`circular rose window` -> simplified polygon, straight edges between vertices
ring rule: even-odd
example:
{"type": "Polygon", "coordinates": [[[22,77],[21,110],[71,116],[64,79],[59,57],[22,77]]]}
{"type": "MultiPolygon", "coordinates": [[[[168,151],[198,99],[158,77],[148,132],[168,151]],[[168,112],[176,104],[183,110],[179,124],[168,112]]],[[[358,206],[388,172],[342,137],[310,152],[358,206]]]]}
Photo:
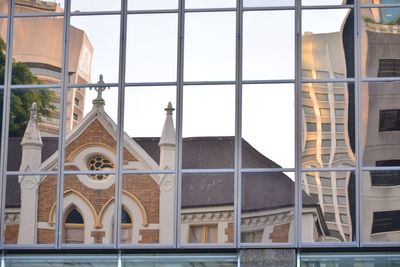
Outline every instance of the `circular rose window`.
{"type": "MultiPolygon", "coordinates": [[[[88,169],[92,171],[103,171],[113,169],[114,167],[113,163],[109,159],[102,155],[94,155],[88,159],[87,166],[88,164],[88,169]]],[[[90,174],[92,175],[88,175],[94,180],[104,180],[106,179],[111,175],[107,174],[90,174]]]]}

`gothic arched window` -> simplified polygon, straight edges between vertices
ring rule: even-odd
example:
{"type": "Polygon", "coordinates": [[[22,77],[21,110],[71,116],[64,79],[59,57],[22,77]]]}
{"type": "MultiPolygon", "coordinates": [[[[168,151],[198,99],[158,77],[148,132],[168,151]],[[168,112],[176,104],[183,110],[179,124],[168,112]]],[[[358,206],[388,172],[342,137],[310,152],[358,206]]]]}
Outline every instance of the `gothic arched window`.
{"type": "Polygon", "coordinates": [[[84,221],[82,216],[78,210],[74,207],[73,206],[66,214],[64,224],[64,242],[67,243],[73,243],[75,244],[84,243],[84,221]]]}

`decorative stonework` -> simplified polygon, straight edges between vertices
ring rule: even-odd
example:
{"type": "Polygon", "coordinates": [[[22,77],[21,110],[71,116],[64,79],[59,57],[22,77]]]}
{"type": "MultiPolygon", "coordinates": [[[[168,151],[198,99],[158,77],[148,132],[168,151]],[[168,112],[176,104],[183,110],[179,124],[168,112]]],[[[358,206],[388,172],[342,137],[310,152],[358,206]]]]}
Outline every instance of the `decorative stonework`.
{"type": "Polygon", "coordinates": [[[20,213],[14,212],[7,213],[6,211],[5,218],[5,223],[8,224],[19,224],[20,220],[20,213]]]}
{"type": "Polygon", "coordinates": [[[220,212],[210,212],[194,213],[182,214],[181,219],[182,223],[186,223],[211,222],[217,222],[215,223],[222,222],[230,222],[234,220],[234,215],[233,211],[222,211],[220,212]]]}
{"type": "Polygon", "coordinates": [[[247,218],[243,218],[244,213],[243,215],[242,213],[241,227],[244,229],[262,228],[267,225],[274,225],[278,224],[287,223],[293,220],[294,220],[294,214],[291,212],[282,212],[284,213],[271,214],[259,216],[252,216],[247,218]]]}

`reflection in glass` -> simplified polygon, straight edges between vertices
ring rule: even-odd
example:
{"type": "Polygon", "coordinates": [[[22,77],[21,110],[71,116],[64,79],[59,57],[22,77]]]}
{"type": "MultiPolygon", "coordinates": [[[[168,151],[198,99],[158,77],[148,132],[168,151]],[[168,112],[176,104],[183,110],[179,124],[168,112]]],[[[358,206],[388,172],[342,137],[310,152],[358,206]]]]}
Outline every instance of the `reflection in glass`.
{"type": "Polygon", "coordinates": [[[93,83],[97,82],[99,75],[103,74],[107,82],[112,83],[118,82],[119,58],[120,22],[120,17],[116,15],[99,15],[95,16],[72,16],[70,30],[69,57],[68,61],[69,65],[69,83],[93,83]],[[98,33],[101,28],[101,34],[98,33]]]}
{"type": "Polygon", "coordinates": [[[244,0],[244,4],[243,2],[244,7],[263,7],[282,6],[293,6],[294,4],[294,0],[244,0]]]}
{"type": "Polygon", "coordinates": [[[184,77],[185,81],[209,81],[234,80],[235,74],[235,12],[215,12],[213,13],[187,13],[185,19],[185,43],[184,52],[185,50],[184,77]]]}
{"type": "Polygon", "coordinates": [[[302,12],[302,30],[303,34],[302,39],[302,65],[303,79],[333,79],[350,77],[354,77],[354,32],[353,11],[348,9],[331,9],[327,10],[306,10],[302,12]],[[319,23],[324,20],[327,23],[319,23]]]}
{"type": "Polygon", "coordinates": [[[55,266],[83,267],[91,266],[92,267],[118,267],[118,259],[115,257],[106,257],[102,255],[100,260],[97,255],[95,259],[89,256],[73,255],[65,259],[59,256],[57,258],[51,257],[48,258],[44,256],[37,259],[28,259],[21,257],[21,259],[15,258],[11,258],[5,259],[6,266],[15,267],[32,267],[55,266]]]}
{"type": "Polygon", "coordinates": [[[149,10],[168,9],[177,9],[178,7],[178,0],[128,0],[128,10],[149,10]]]}
{"type": "Polygon", "coordinates": [[[94,11],[116,11],[121,9],[121,1],[119,0],[107,1],[109,0],[96,0],[96,4],[94,6],[93,1],[89,0],[71,0],[71,12],[75,12],[94,11]]]}
{"type": "MultiPolygon", "coordinates": [[[[15,6],[15,13],[53,13],[57,12],[62,13],[64,12],[64,0],[40,1],[15,0],[14,4],[15,6]]],[[[2,0],[0,3],[1,13],[7,13],[7,9],[8,5],[4,3],[10,2],[8,1],[2,0]]]]}
{"type": "Polygon", "coordinates": [[[211,173],[205,174],[182,174],[182,189],[181,207],[180,230],[181,243],[218,243],[220,244],[233,243],[234,237],[234,179],[233,174],[227,173],[223,174],[211,173]]]}
{"type": "Polygon", "coordinates": [[[13,171],[47,171],[54,170],[54,166],[50,167],[42,164],[57,150],[58,144],[59,125],[60,101],[59,97],[60,93],[58,89],[12,89],[11,95],[9,129],[8,162],[8,170],[13,171]]]}
{"type": "Polygon", "coordinates": [[[124,131],[130,138],[125,140],[124,163],[122,168],[131,169],[175,169],[175,163],[176,143],[175,118],[176,114],[175,109],[176,87],[129,87],[125,89],[125,102],[124,131]]]}
{"type": "Polygon", "coordinates": [[[303,198],[302,217],[302,242],[347,242],[355,240],[355,230],[354,226],[355,218],[355,176],[354,172],[304,172],[302,175],[303,198]]]}
{"type": "Polygon", "coordinates": [[[32,244],[54,244],[55,240],[55,224],[57,177],[52,175],[11,175],[7,176],[6,187],[6,200],[4,214],[4,236],[5,244],[27,245],[32,244]]]}
{"type": "Polygon", "coordinates": [[[349,267],[368,266],[382,266],[393,267],[398,266],[400,262],[399,256],[378,254],[375,256],[370,254],[362,253],[342,253],[344,254],[335,253],[326,254],[326,252],[323,256],[321,255],[313,256],[315,255],[303,255],[300,257],[301,267],[329,266],[349,267]]]}
{"type": "Polygon", "coordinates": [[[184,86],[183,113],[183,144],[182,148],[183,158],[183,168],[233,168],[234,160],[234,119],[235,115],[234,111],[235,95],[234,86],[223,85],[223,86],[184,86]]]}
{"type": "Polygon", "coordinates": [[[350,5],[354,4],[354,0],[326,0],[322,1],[318,0],[302,0],[302,5],[306,6],[315,5],[321,6],[321,5],[325,6],[325,5],[329,6],[330,5],[343,5],[347,4],[350,5]]]}
{"type": "MultiPolygon", "coordinates": [[[[62,242],[65,244],[108,244],[114,242],[113,233],[113,223],[114,225],[113,215],[115,212],[115,174],[108,175],[107,178],[99,180],[93,179],[93,175],[79,174],[74,175],[64,175],[63,195],[62,224],[62,242]]],[[[50,187],[47,189],[56,191],[56,189],[50,187]]]]}
{"type": "Polygon", "coordinates": [[[136,259],[134,258],[130,259],[122,258],[122,267],[155,267],[153,266],[161,267],[184,267],[191,266],[214,267],[236,267],[238,262],[234,259],[227,257],[227,259],[212,259],[212,255],[208,258],[204,257],[200,258],[196,258],[196,255],[193,255],[193,259],[179,259],[165,258],[157,254],[156,259],[136,259]]]}
{"type": "Polygon", "coordinates": [[[400,55],[399,51],[400,43],[399,27],[400,21],[400,7],[398,8],[366,8],[362,9],[362,19],[361,23],[362,29],[362,53],[363,75],[369,77],[400,77],[400,60],[399,62],[400,55]]]}
{"type": "Polygon", "coordinates": [[[185,0],[185,7],[186,9],[199,8],[222,8],[235,7],[236,5],[236,1],[234,0],[205,0],[207,1],[201,0],[185,0]]]}
{"type": "Polygon", "coordinates": [[[387,170],[381,165],[382,169],[367,172],[363,172],[362,183],[362,210],[361,219],[363,223],[362,234],[365,242],[400,242],[400,237],[399,233],[400,229],[400,206],[398,202],[398,197],[400,194],[399,185],[400,175],[398,170],[387,170]]]}
{"type": "Polygon", "coordinates": [[[63,17],[28,17],[26,18],[18,18],[14,19],[13,43],[13,55],[12,84],[53,84],[61,82],[62,50],[63,26],[63,17]]]}
{"type": "Polygon", "coordinates": [[[302,126],[303,130],[302,155],[302,163],[303,167],[328,167],[351,166],[355,166],[354,143],[354,83],[311,83],[309,84],[303,84],[301,96],[302,102],[302,126]]]}
{"type": "Polygon", "coordinates": [[[244,173],[242,176],[242,189],[241,226],[241,243],[293,243],[294,239],[294,196],[295,184],[293,180],[283,173],[244,173]]]}
{"type": "MultiPolygon", "coordinates": [[[[116,168],[116,140],[117,132],[116,128],[117,116],[117,107],[118,92],[117,88],[111,87],[111,88],[103,86],[100,80],[97,86],[88,90],[87,88],[69,89],[75,91],[68,94],[73,97],[68,103],[68,111],[66,125],[66,130],[68,133],[73,132],[73,135],[67,135],[65,142],[65,169],[71,170],[96,171],[108,171],[116,168]],[[87,110],[83,110],[84,105],[87,110]]],[[[95,175],[99,178],[101,176],[95,175]]]]}
{"type": "Polygon", "coordinates": [[[177,48],[177,14],[165,14],[147,15],[129,15],[128,17],[126,71],[126,82],[167,82],[176,80],[177,48]]]}
{"type": "Polygon", "coordinates": [[[174,216],[176,188],[175,174],[126,174],[123,176],[122,189],[121,228],[121,238],[120,242],[125,245],[140,244],[172,244],[174,241],[174,229],[175,221],[174,216]]]}
{"type": "Polygon", "coordinates": [[[289,79],[294,78],[294,42],[294,11],[253,11],[244,13],[243,24],[243,78],[247,80],[282,79],[289,79]],[[276,28],[276,21],[280,21],[279,32],[276,28]]]}
{"type": "Polygon", "coordinates": [[[400,98],[400,86],[399,82],[370,82],[363,84],[362,92],[363,96],[362,109],[363,134],[362,143],[364,147],[363,162],[364,166],[400,166],[400,158],[399,154],[400,148],[400,134],[399,130],[400,120],[400,108],[399,104],[400,98]]]}
{"type": "Polygon", "coordinates": [[[243,117],[242,127],[243,131],[242,154],[244,168],[267,168],[294,167],[294,88],[293,84],[275,84],[271,85],[243,85],[242,107],[243,117]],[[255,154],[263,154],[258,157],[254,157],[255,154]],[[261,120],[256,118],[262,118],[262,122],[261,120]]]}

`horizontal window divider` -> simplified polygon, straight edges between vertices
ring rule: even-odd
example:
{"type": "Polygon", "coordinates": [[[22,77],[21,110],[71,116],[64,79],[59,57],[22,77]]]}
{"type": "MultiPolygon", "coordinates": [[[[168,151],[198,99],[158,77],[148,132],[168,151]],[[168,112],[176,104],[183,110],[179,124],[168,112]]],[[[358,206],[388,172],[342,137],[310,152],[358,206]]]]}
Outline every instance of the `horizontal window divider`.
{"type": "Polygon", "coordinates": [[[385,7],[389,8],[394,7],[400,7],[400,3],[395,3],[379,4],[367,4],[367,3],[365,4],[361,3],[360,5],[361,9],[366,8],[378,8],[385,7]]]}
{"type": "Polygon", "coordinates": [[[0,19],[4,18],[5,19],[9,17],[5,14],[0,14],[0,19]]]}
{"type": "Polygon", "coordinates": [[[400,246],[400,242],[361,242],[361,247],[398,247],[400,246]]]}
{"type": "MultiPolygon", "coordinates": [[[[399,257],[400,255],[399,253],[398,253],[380,252],[382,253],[376,252],[372,253],[369,251],[358,251],[354,252],[350,252],[352,253],[344,252],[337,252],[333,253],[330,257],[334,257],[336,256],[342,258],[354,258],[358,256],[358,255],[363,256],[367,256],[363,253],[368,252],[368,253],[367,257],[376,257],[380,258],[399,257]]],[[[326,260],[327,256],[326,252],[312,252],[302,251],[298,254],[300,254],[300,258],[305,259],[322,258],[326,260]]]]}
{"type": "Polygon", "coordinates": [[[88,251],[87,250],[86,254],[82,253],[82,254],[48,254],[34,254],[36,255],[28,254],[20,254],[16,255],[12,254],[5,254],[4,257],[5,259],[14,260],[69,260],[74,259],[81,260],[79,259],[86,260],[94,260],[98,259],[103,260],[114,260],[118,259],[118,254],[105,253],[105,255],[99,254],[94,256],[93,254],[88,254],[92,252],[88,251]]]}
{"type": "Polygon", "coordinates": [[[185,86],[192,85],[234,85],[237,83],[234,81],[185,81],[187,82],[183,82],[184,87],[185,86]]]}
{"type": "Polygon", "coordinates": [[[316,248],[321,247],[328,248],[347,247],[356,247],[358,243],[354,242],[318,242],[312,243],[306,242],[308,243],[301,243],[301,248],[316,248]]]}
{"type": "Polygon", "coordinates": [[[293,11],[296,9],[295,6],[261,6],[257,7],[243,7],[243,10],[244,12],[249,11],[278,11],[293,10],[293,11]]]}
{"type": "MultiPolygon", "coordinates": [[[[85,88],[96,87],[98,86],[97,82],[95,83],[79,84],[68,84],[67,88],[71,89],[80,88],[85,88]]],[[[120,85],[117,83],[105,83],[101,85],[105,87],[117,87],[120,85]]]]}
{"type": "Polygon", "coordinates": [[[25,172],[17,171],[7,171],[6,174],[7,176],[16,175],[24,176],[35,175],[39,175],[43,176],[48,175],[56,175],[59,173],[56,171],[50,171],[46,172],[36,171],[29,171],[25,172]]]}
{"type": "Polygon", "coordinates": [[[376,171],[393,170],[400,170],[400,166],[369,166],[367,167],[361,167],[361,171],[371,171],[378,170],[376,171]]]}
{"type": "Polygon", "coordinates": [[[60,245],[60,249],[69,249],[73,250],[84,249],[116,249],[116,245],[115,243],[107,244],[71,244],[61,243],[60,245]]]}
{"type": "Polygon", "coordinates": [[[240,243],[240,248],[252,249],[263,248],[272,248],[270,249],[277,248],[291,248],[295,249],[297,247],[292,243],[253,243],[240,243]]]}
{"type": "Polygon", "coordinates": [[[123,13],[120,11],[71,11],[70,15],[72,16],[70,17],[79,16],[90,16],[107,15],[120,15],[123,13]]]}
{"type": "Polygon", "coordinates": [[[356,7],[353,5],[306,5],[308,6],[303,5],[301,8],[302,10],[319,9],[319,10],[324,9],[348,9],[356,7]]]}
{"type": "Polygon", "coordinates": [[[185,9],[184,12],[187,13],[192,13],[213,12],[236,12],[237,10],[237,8],[235,7],[230,7],[228,8],[195,8],[185,9]]]}
{"type": "Polygon", "coordinates": [[[154,14],[171,13],[177,13],[180,11],[177,9],[163,9],[155,10],[151,9],[149,10],[128,10],[127,13],[128,15],[135,14],[139,14],[137,15],[144,14],[154,14]]]}
{"type": "Polygon", "coordinates": [[[80,171],[72,171],[64,170],[64,175],[84,175],[101,174],[107,174],[114,175],[116,174],[116,170],[108,171],[100,171],[102,170],[96,171],[88,171],[90,170],[84,171],[86,170],[80,171]]]}
{"type": "Polygon", "coordinates": [[[157,249],[163,249],[161,250],[170,249],[174,249],[176,248],[174,244],[159,244],[155,243],[151,244],[122,244],[120,243],[118,247],[121,249],[139,249],[137,250],[150,249],[152,248],[157,249]]]}
{"type": "Polygon", "coordinates": [[[209,260],[207,259],[216,260],[236,260],[238,255],[226,254],[223,253],[218,255],[204,253],[204,255],[202,255],[191,253],[175,255],[166,255],[162,254],[140,255],[129,255],[129,252],[126,252],[126,254],[122,254],[121,257],[122,260],[144,261],[153,261],[154,259],[161,260],[193,260],[193,255],[195,255],[197,261],[197,259],[202,260],[209,260]]]}
{"type": "Polygon", "coordinates": [[[309,79],[302,79],[301,83],[303,84],[308,83],[344,83],[355,82],[355,79],[353,78],[347,78],[343,79],[309,79]]]}
{"type": "Polygon", "coordinates": [[[13,90],[24,89],[61,89],[61,84],[31,84],[29,85],[11,85],[11,89],[13,90]]]}
{"type": "Polygon", "coordinates": [[[4,244],[3,247],[3,249],[8,250],[6,249],[19,250],[38,250],[42,249],[53,250],[57,250],[56,244],[16,244],[4,244]]]}
{"type": "Polygon", "coordinates": [[[182,169],[181,173],[184,174],[191,174],[208,173],[235,173],[235,169],[182,169]]]}
{"type": "Polygon", "coordinates": [[[41,12],[37,13],[14,13],[14,18],[22,18],[39,17],[57,17],[64,16],[64,12],[45,13],[40,13],[41,12]]]}
{"type": "Polygon", "coordinates": [[[334,168],[303,168],[302,167],[301,172],[334,172],[351,171],[356,171],[356,167],[338,167],[334,168]]]}
{"type": "Polygon", "coordinates": [[[122,169],[121,174],[175,174],[175,170],[174,169],[168,170],[134,170],[127,170],[122,169]]]}
{"type": "Polygon", "coordinates": [[[243,173],[259,173],[263,172],[267,173],[276,172],[295,172],[295,168],[242,168],[241,171],[243,173]]]}
{"type": "Polygon", "coordinates": [[[235,245],[236,244],[223,244],[201,243],[186,243],[182,244],[182,242],[179,247],[181,249],[225,249],[232,248],[232,249],[236,248],[235,245]]]}
{"type": "Polygon", "coordinates": [[[242,84],[278,84],[295,83],[295,80],[293,79],[278,79],[276,80],[243,80],[242,84]]]}
{"type": "Polygon", "coordinates": [[[366,77],[361,80],[361,82],[400,82],[400,77],[366,77]]]}
{"type": "Polygon", "coordinates": [[[177,86],[177,83],[175,82],[137,82],[129,82],[124,84],[124,87],[142,87],[149,86],[147,87],[156,86],[177,86]]]}

